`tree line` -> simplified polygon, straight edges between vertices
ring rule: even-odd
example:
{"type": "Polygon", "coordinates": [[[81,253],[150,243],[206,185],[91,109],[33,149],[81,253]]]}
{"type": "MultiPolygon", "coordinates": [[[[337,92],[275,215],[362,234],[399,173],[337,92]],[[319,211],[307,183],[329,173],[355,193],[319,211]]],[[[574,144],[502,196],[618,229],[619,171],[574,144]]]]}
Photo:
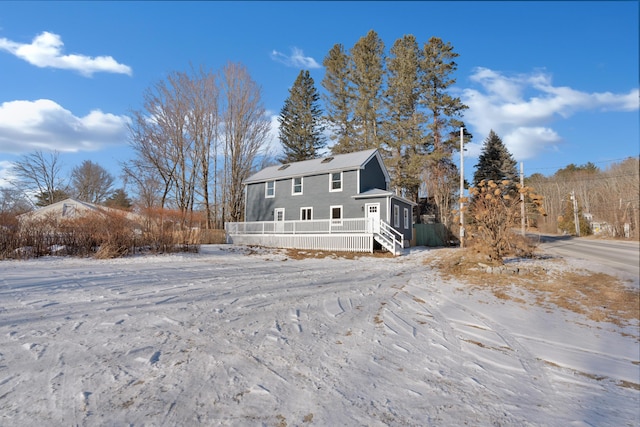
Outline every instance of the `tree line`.
{"type": "Polygon", "coordinates": [[[63,174],[63,164],[58,151],[47,153],[40,150],[21,156],[13,165],[11,170],[13,177],[12,186],[0,188],[2,195],[0,200],[4,211],[25,212],[31,210],[32,203],[36,207],[43,207],[71,197],[86,202],[127,209],[131,207],[132,203],[124,189],[114,187],[115,177],[100,165],[89,160],[84,161],[72,169],[68,177],[63,174]],[[34,202],[29,198],[29,194],[33,195],[34,202]]]}
{"type": "Polygon", "coordinates": [[[547,232],[559,231],[574,235],[578,229],[581,235],[590,234],[594,231],[610,236],[638,239],[640,227],[639,197],[640,193],[640,159],[631,157],[612,164],[605,169],[601,169],[591,162],[581,165],[571,164],[557,171],[551,177],[536,173],[527,178],[526,182],[535,188],[544,198],[544,206],[548,215],[538,223],[540,229],[547,232]],[[574,210],[577,210],[578,226],[576,230],[574,210]],[[591,228],[589,222],[596,222],[596,230],[591,228]]]}

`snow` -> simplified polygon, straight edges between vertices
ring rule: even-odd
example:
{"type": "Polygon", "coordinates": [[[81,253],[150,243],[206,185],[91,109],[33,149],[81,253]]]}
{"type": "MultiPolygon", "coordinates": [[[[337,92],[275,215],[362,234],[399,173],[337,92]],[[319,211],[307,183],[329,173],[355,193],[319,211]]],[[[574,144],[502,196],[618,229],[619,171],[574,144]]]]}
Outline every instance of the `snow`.
{"type": "Polygon", "coordinates": [[[0,425],[40,426],[45,425],[149,425],[348,426],[503,425],[534,426],[631,426],[640,423],[640,390],[627,384],[640,384],[639,325],[623,326],[594,322],[573,312],[493,297],[492,293],[441,277],[424,261],[436,255],[439,249],[415,249],[397,258],[324,258],[292,259],[279,250],[253,250],[225,245],[203,246],[201,253],[133,257],[109,260],[50,257],[34,260],[0,262],[0,425]]]}

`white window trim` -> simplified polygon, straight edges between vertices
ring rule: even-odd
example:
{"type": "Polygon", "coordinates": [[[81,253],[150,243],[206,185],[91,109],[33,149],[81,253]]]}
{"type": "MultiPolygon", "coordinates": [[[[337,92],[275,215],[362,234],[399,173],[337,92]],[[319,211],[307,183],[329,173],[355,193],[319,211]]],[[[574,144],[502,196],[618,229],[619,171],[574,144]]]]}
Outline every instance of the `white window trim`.
{"type": "Polygon", "coordinates": [[[333,205],[331,206],[330,207],[329,216],[331,220],[332,224],[341,225],[344,213],[343,206],[341,205],[333,205]],[[333,211],[336,207],[340,209],[340,218],[333,218],[333,211]]]}
{"type": "Polygon", "coordinates": [[[276,185],[276,181],[274,180],[270,181],[266,181],[265,184],[265,198],[273,198],[275,197],[276,185]],[[271,195],[268,194],[268,185],[269,183],[273,183],[273,194],[271,195]]]}
{"type": "Polygon", "coordinates": [[[292,195],[296,196],[298,195],[302,195],[303,193],[304,181],[303,177],[295,177],[293,178],[292,179],[292,195]],[[300,183],[301,191],[297,193],[295,191],[295,183],[296,179],[300,179],[300,183]]]}
{"type": "Polygon", "coordinates": [[[313,207],[301,207],[300,210],[300,220],[303,220],[303,211],[308,210],[310,211],[310,217],[306,219],[308,220],[312,220],[313,218],[313,207]]]}
{"type": "Polygon", "coordinates": [[[403,208],[404,220],[404,229],[409,229],[409,209],[407,208],[403,208]]]}
{"type": "Polygon", "coordinates": [[[393,208],[393,219],[395,229],[400,227],[400,212],[399,207],[398,205],[394,205],[393,208]]]}
{"type": "Polygon", "coordinates": [[[344,184],[343,179],[343,172],[341,171],[339,172],[333,172],[329,173],[329,191],[332,192],[339,192],[343,191],[344,184]],[[336,189],[333,189],[333,175],[339,173],[340,175],[340,188],[336,189]]]}

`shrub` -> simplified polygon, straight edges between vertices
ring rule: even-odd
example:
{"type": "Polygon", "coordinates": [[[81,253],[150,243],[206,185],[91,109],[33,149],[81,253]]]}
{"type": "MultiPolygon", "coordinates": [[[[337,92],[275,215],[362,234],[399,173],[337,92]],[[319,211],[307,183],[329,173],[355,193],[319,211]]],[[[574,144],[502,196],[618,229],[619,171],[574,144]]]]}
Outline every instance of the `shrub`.
{"type": "Polygon", "coordinates": [[[533,244],[527,239],[515,233],[513,229],[519,226],[521,219],[521,205],[520,194],[524,195],[527,202],[542,214],[542,198],[534,193],[530,187],[522,187],[519,183],[514,186],[511,181],[507,180],[497,183],[491,180],[487,181],[483,180],[475,187],[470,189],[471,201],[468,207],[469,218],[468,231],[470,247],[487,256],[489,260],[498,263],[502,263],[502,258],[508,255],[529,256],[533,254],[533,244]]]}

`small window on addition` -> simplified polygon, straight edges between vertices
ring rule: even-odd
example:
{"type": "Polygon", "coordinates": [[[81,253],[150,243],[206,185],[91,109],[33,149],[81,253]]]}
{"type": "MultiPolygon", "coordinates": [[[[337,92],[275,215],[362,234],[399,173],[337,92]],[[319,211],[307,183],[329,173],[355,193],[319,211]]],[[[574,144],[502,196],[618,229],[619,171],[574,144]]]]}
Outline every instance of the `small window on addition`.
{"type": "Polygon", "coordinates": [[[394,226],[395,228],[399,228],[400,226],[400,216],[399,207],[398,205],[394,205],[393,208],[393,220],[394,226]]]}
{"type": "Polygon", "coordinates": [[[403,212],[404,214],[404,229],[408,229],[410,228],[409,225],[410,224],[409,217],[409,210],[408,208],[404,208],[403,212]]]}

